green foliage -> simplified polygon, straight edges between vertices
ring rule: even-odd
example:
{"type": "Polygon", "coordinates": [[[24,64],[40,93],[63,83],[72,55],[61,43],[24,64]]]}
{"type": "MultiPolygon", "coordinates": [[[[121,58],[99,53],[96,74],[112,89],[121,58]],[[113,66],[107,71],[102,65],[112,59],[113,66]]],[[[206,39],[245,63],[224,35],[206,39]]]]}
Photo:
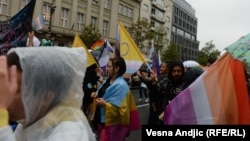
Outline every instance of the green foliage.
{"type": "Polygon", "coordinates": [[[208,42],[204,45],[206,46],[202,48],[199,52],[199,54],[197,60],[201,65],[206,66],[207,64],[208,57],[209,58],[217,59],[220,55],[221,52],[217,49],[214,47],[216,47],[212,42],[212,41],[208,42]]]}
{"type": "Polygon", "coordinates": [[[165,61],[170,61],[179,60],[179,54],[177,50],[177,45],[172,42],[171,42],[169,46],[168,46],[166,50],[163,51],[162,56],[162,60],[165,61]]]}
{"type": "Polygon", "coordinates": [[[91,46],[91,45],[97,41],[101,39],[101,34],[99,30],[98,31],[97,27],[90,24],[90,25],[84,27],[84,28],[81,35],[80,36],[82,40],[87,47],[89,50],[91,46]]]}
{"type": "Polygon", "coordinates": [[[128,30],[128,31],[130,35],[133,39],[137,45],[139,49],[143,47],[143,43],[145,40],[152,39],[153,37],[153,35],[150,30],[151,28],[151,24],[144,20],[139,20],[135,23],[132,23],[131,27],[128,30]]]}
{"type": "Polygon", "coordinates": [[[163,27],[160,27],[156,28],[156,29],[154,33],[154,38],[155,48],[158,50],[162,50],[162,49],[167,42],[167,41],[166,37],[167,33],[166,29],[163,27]]]}

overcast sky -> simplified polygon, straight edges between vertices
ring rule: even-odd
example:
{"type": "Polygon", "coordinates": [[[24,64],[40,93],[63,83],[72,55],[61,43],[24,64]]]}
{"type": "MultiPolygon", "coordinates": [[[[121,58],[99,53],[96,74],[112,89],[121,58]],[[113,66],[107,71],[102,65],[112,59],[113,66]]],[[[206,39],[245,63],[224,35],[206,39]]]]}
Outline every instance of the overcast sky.
{"type": "Polygon", "coordinates": [[[204,48],[205,43],[212,40],[216,47],[216,48],[223,52],[223,49],[231,44],[242,36],[246,35],[246,34],[250,33],[250,0],[185,0],[195,9],[196,13],[195,14],[198,19],[197,39],[200,43],[199,49],[204,48]]]}

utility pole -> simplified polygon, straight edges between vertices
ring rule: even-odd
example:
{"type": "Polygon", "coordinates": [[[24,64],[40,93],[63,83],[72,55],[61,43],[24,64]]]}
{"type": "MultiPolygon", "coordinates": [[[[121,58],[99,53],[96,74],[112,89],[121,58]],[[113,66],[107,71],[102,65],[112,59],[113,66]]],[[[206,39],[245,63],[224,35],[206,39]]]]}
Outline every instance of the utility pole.
{"type": "Polygon", "coordinates": [[[49,25],[48,30],[49,28],[49,34],[51,34],[51,30],[52,18],[53,13],[54,14],[56,6],[54,6],[55,0],[52,0],[52,5],[50,9],[50,18],[49,25]]]}
{"type": "Polygon", "coordinates": [[[142,0],[139,0],[139,8],[138,19],[137,23],[138,25],[137,29],[138,28],[137,32],[138,31],[137,37],[138,35],[137,40],[136,43],[137,41],[137,47],[139,47],[139,41],[140,35],[139,34],[142,32],[138,29],[140,29],[140,23],[141,9],[141,4],[142,0]]]}
{"type": "Polygon", "coordinates": [[[49,32],[51,35],[51,28],[52,20],[52,16],[55,10],[56,6],[52,6],[50,9],[50,18],[49,25],[48,30],[49,28],[49,32]]]}

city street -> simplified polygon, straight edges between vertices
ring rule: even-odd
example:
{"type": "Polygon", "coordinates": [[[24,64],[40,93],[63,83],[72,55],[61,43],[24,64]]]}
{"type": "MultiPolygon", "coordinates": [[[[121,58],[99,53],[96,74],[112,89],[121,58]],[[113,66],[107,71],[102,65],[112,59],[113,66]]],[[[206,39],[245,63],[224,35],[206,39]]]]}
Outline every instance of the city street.
{"type": "MultiPolygon", "coordinates": [[[[142,103],[139,105],[137,105],[138,110],[141,124],[146,124],[147,122],[149,111],[149,104],[147,103],[142,103]]],[[[130,136],[125,140],[128,141],[141,141],[141,130],[137,130],[139,131],[135,131],[131,132],[130,136]]],[[[136,102],[138,101],[139,97],[139,90],[137,89],[131,89],[131,90],[134,95],[136,102]]]]}

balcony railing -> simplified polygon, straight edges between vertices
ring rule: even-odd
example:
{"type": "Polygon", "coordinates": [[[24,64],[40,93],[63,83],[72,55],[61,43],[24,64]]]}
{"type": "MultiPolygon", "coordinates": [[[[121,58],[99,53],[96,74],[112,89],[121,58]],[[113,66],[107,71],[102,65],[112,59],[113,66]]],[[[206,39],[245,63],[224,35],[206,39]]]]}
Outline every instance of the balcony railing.
{"type": "Polygon", "coordinates": [[[164,11],[165,13],[166,9],[164,8],[165,7],[159,4],[154,1],[153,0],[152,5],[156,7],[162,11],[164,11]]]}

